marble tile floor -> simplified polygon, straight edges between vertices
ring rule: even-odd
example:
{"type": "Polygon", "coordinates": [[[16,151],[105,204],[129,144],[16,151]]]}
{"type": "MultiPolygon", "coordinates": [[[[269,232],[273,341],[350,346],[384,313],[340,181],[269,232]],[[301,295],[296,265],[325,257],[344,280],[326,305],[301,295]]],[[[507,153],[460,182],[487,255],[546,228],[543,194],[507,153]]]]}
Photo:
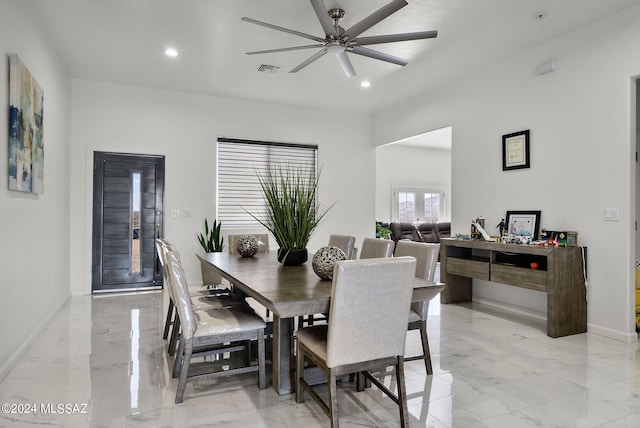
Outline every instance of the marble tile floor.
{"type": "MultiPolygon", "coordinates": [[[[177,381],[169,375],[173,359],[167,356],[161,335],[167,301],[162,292],[121,295],[73,297],[60,311],[6,378],[0,384],[0,403],[5,403],[0,414],[0,427],[270,427],[329,427],[328,419],[311,397],[301,404],[296,403],[293,395],[279,396],[272,389],[258,390],[256,373],[188,384],[184,404],[174,405],[177,381]]],[[[422,361],[407,362],[405,366],[411,427],[640,427],[640,354],[637,347],[590,334],[584,334],[555,339],[546,336],[544,322],[518,316],[476,303],[463,305],[439,305],[437,297],[431,305],[429,337],[435,374],[427,377],[422,361]]],[[[396,427],[399,422],[397,407],[375,387],[359,393],[351,383],[339,384],[339,410],[341,427],[396,427]]],[[[407,336],[407,354],[420,350],[419,335],[414,331],[407,336]]],[[[389,386],[394,380],[390,374],[380,373],[389,386]]],[[[326,398],[324,385],[317,389],[326,398]]]]}

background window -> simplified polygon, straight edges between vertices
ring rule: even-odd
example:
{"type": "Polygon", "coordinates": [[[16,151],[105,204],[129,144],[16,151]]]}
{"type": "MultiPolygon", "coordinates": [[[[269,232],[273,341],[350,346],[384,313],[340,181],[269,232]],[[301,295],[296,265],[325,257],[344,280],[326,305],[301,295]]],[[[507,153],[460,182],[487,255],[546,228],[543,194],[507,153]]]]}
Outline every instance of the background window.
{"type": "Polygon", "coordinates": [[[393,189],[393,211],[392,215],[393,221],[406,222],[435,222],[444,221],[444,191],[440,189],[424,188],[409,188],[397,187],[393,189]]]}
{"type": "Polygon", "coordinates": [[[415,193],[405,192],[399,192],[398,197],[399,221],[404,222],[411,222],[415,221],[416,216],[415,209],[415,193]]]}
{"type": "Polygon", "coordinates": [[[263,211],[264,205],[263,194],[256,174],[264,175],[270,166],[289,166],[293,168],[301,167],[315,176],[317,172],[317,146],[219,138],[217,146],[217,219],[223,222],[225,227],[252,228],[261,226],[252,216],[245,212],[244,208],[258,216],[263,211]]]}

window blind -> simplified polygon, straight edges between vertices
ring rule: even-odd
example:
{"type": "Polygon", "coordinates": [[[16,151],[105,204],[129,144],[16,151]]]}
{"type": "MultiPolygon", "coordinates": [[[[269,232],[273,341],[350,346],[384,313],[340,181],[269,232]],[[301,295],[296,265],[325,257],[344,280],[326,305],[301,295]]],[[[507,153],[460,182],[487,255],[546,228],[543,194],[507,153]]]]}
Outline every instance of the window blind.
{"type": "Polygon", "coordinates": [[[254,227],[260,225],[245,209],[258,217],[262,219],[264,210],[264,198],[259,182],[258,176],[265,176],[269,168],[297,169],[301,168],[314,176],[317,174],[317,145],[308,145],[218,138],[217,151],[217,196],[218,220],[223,222],[225,227],[254,227]]]}

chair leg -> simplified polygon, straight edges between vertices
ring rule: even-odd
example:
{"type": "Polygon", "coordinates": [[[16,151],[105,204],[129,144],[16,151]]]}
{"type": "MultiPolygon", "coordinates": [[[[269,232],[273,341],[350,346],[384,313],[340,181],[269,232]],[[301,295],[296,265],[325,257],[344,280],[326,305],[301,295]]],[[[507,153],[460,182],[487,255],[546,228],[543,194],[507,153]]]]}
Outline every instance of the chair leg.
{"type": "Polygon", "coordinates": [[[407,396],[404,375],[404,357],[400,356],[398,359],[396,366],[396,375],[398,394],[398,402],[400,414],[400,426],[403,428],[409,428],[408,415],[409,415],[407,403],[407,396]]]}
{"type": "Polygon", "coordinates": [[[302,385],[302,381],[304,377],[304,357],[303,353],[300,348],[298,341],[296,347],[296,364],[295,381],[295,385],[296,403],[304,403],[304,393],[302,385]]]}
{"type": "Polygon", "coordinates": [[[358,371],[355,375],[356,379],[356,388],[357,392],[361,392],[364,391],[365,387],[365,379],[366,379],[363,373],[358,371]]]}
{"type": "Polygon", "coordinates": [[[244,352],[245,360],[245,366],[251,366],[252,362],[252,345],[251,340],[246,340],[245,343],[245,354],[244,352]]]}
{"type": "Polygon", "coordinates": [[[173,323],[174,313],[174,307],[172,299],[170,298],[165,324],[163,335],[163,339],[166,340],[168,337],[170,327],[173,323]]]}
{"type": "Polygon", "coordinates": [[[189,369],[192,351],[192,344],[190,343],[185,346],[181,342],[180,348],[183,352],[181,358],[182,362],[180,372],[180,376],[175,400],[175,404],[179,404],[183,402],[184,394],[188,377],[188,371],[189,369]]]}
{"type": "Polygon", "coordinates": [[[180,325],[180,320],[176,313],[176,315],[174,318],[173,329],[172,328],[171,338],[169,344],[168,353],[171,357],[175,354],[177,343],[179,339],[180,325]]]}
{"type": "Polygon", "coordinates": [[[338,413],[337,386],[337,381],[334,369],[329,369],[328,380],[327,378],[329,393],[328,397],[331,422],[331,428],[339,428],[338,413]]]}
{"type": "Polygon", "coordinates": [[[258,364],[259,386],[260,391],[267,388],[266,382],[265,355],[266,354],[265,345],[264,332],[263,328],[258,331],[257,346],[258,344],[258,364]]]}
{"type": "Polygon", "coordinates": [[[433,370],[430,356],[430,352],[427,334],[427,321],[423,320],[421,323],[420,329],[421,341],[422,339],[423,356],[427,375],[433,374],[433,370]]]}
{"type": "Polygon", "coordinates": [[[184,340],[180,340],[175,358],[174,367],[172,377],[176,379],[179,375],[183,365],[184,365],[184,359],[185,345],[184,340]]]}

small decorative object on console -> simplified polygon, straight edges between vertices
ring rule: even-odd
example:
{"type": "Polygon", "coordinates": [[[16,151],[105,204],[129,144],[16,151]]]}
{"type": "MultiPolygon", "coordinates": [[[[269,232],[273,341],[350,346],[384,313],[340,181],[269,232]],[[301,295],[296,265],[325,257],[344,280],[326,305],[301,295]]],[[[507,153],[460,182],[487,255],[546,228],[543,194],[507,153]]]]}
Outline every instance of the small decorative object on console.
{"type": "Polygon", "coordinates": [[[544,243],[545,240],[549,245],[566,246],[578,246],[578,232],[572,231],[556,231],[544,230],[541,234],[541,239],[544,243]]]}
{"type": "Polygon", "coordinates": [[[501,240],[502,243],[509,244],[530,244],[532,241],[531,236],[525,235],[519,235],[507,234],[509,235],[504,235],[501,240]]]}
{"type": "Polygon", "coordinates": [[[252,257],[257,253],[259,248],[259,244],[258,240],[255,236],[251,235],[244,235],[239,237],[236,244],[236,249],[238,253],[243,257],[252,257]]]}
{"type": "Polygon", "coordinates": [[[332,280],[335,262],[342,260],[346,260],[346,255],[340,248],[333,246],[326,246],[319,249],[315,254],[312,260],[312,266],[315,273],[323,280],[332,280]]]}

